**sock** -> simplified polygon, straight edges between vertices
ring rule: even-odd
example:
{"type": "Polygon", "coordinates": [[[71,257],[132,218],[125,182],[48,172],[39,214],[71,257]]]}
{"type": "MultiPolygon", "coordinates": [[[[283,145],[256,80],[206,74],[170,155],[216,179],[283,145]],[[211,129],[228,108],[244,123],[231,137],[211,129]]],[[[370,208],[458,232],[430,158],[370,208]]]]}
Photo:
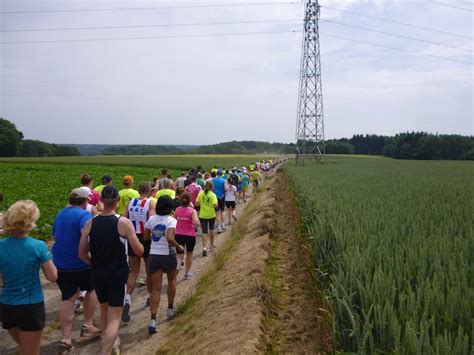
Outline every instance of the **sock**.
{"type": "Polygon", "coordinates": [[[125,303],[130,305],[131,303],[131,296],[130,294],[126,294],[125,297],[125,303]]]}
{"type": "Polygon", "coordinates": [[[174,309],[173,304],[169,304],[168,307],[169,309],[173,309],[173,307],[174,309]]]}

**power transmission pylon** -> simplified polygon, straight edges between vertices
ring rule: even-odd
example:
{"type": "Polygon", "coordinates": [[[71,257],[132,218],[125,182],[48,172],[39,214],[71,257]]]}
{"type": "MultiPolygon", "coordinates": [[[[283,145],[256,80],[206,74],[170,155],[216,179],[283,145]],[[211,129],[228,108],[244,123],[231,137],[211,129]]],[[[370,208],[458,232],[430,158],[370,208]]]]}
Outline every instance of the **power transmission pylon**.
{"type": "Polygon", "coordinates": [[[306,158],[316,159],[323,162],[325,158],[324,125],[321,71],[319,31],[319,25],[320,7],[317,0],[306,0],[301,63],[299,95],[298,101],[296,134],[297,148],[296,165],[303,165],[306,158]]]}

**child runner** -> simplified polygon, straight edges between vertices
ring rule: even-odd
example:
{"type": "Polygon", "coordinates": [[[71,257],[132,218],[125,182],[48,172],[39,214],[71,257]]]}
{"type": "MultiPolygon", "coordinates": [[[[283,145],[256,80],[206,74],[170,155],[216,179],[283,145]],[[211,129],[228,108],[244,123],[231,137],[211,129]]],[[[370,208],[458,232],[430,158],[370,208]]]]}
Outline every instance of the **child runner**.
{"type": "Polygon", "coordinates": [[[45,243],[27,236],[34,227],[40,215],[39,210],[35,203],[29,200],[15,202],[7,211],[4,217],[4,232],[8,237],[0,241],[0,273],[3,279],[3,286],[0,295],[0,318],[3,327],[20,347],[20,354],[39,354],[42,334],[45,323],[45,314],[44,297],[39,276],[40,266],[49,281],[55,282],[57,278],[57,270],[52,261],[52,257],[45,243]]]}
{"type": "Polygon", "coordinates": [[[150,255],[148,261],[148,271],[151,276],[152,284],[152,293],[150,303],[150,309],[151,317],[148,329],[150,334],[156,333],[156,317],[160,301],[163,273],[166,273],[168,281],[167,293],[168,297],[168,304],[167,317],[170,319],[176,315],[173,304],[176,291],[176,276],[177,266],[176,249],[183,251],[183,247],[177,243],[174,237],[177,223],[176,219],[171,216],[174,207],[172,199],[168,196],[161,196],[158,200],[156,207],[156,215],[150,217],[146,224],[144,239],[147,240],[151,238],[151,242],[150,255]]]}
{"type": "MultiPolygon", "coordinates": [[[[193,251],[196,243],[196,227],[200,225],[200,221],[197,213],[195,209],[191,207],[191,194],[185,191],[180,198],[181,206],[176,209],[175,216],[177,220],[176,233],[175,240],[186,249],[185,270],[185,279],[187,280],[191,278],[193,274],[190,271],[192,260],[193,251]]],[[[181,253],[178,249],[178,265],[182,264],[184,257],[184,249],[181,253]]]]}
{"type": "Polygon", "coordinates": [[[202,254],[203,257],[207,256],[207,235],[209,231],[211,249],[214,249],[214,228],[216,217],[216,209],[218,206],[218,202],[217,197],[213,191],[213,185],[212,181],[207,181],[204,190],[199,193],[195,203],[200,206],[199,215],[200,223],[201,221],[203,251],[202,254]]]}
{"type": "Polygon", "coordinates": [[[236,222],[237,220],[235,213],[236,201],[237,187],[233,185],[233,181],[231,176],[229,176],[225,185],[225,203],[227,208],[228,214],[228,225],[230,226],[232,222],[232,217],[236,222]]]}
{"type": "MultiPolygon", "coordinates": [[[[139,191],[140,196],[131,200],[127,208],[124,213],[124,217],[129,218],[133,225],[137,236],[144,249],[142,257],[137,256],[129,244],[128,249],[128,256],[130,268],[130,273],[128,277],[127,288],[122,316],[122,321],[126,322],[130,322],[130,307],[132,303],[131,296],[135,288],[140,269],[141,259],[143,258],[145,265],[147,264],[147,260],[150,252],[150,241],[145,241],[143,236],[145,232],[145,225],[150,216],[155,215],[155,203],[150,199],[151,187],[150,182],[142,182],[139,186],[139,191]]],[[[149,294],[147,304],[148,304],[151,293],[151,280],[147,271],[146,276],[146,281],[147,289],[149,294]]]]}

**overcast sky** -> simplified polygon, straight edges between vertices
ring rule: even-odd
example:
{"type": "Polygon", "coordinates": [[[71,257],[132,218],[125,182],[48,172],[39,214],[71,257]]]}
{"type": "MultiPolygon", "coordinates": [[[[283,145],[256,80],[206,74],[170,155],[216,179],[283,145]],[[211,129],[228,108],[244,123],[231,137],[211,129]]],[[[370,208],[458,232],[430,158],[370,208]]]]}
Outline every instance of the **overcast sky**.
{"type": "MultiPolygon", "coordinates": [[[[0,116],[12,120],[27,138],[56,143],[127,144],[209,144],[232,140],[294,141],[301,46],[301,33],[275,33],[255,35],[61,43],[0,44],[0,116]]],[[[337,11],[322,7],[322,18],[468,49],[463,51],[381,34],[328,22],[321,22],[321,51],[326,138],[349,137],[357,133],[393,134],[411,130],[473,135],[473,78],[474,66],[357,43],[325,36],[330,34],[462,61],[473,62],[473,40],[417,29],[337,11]]],[[[255,6],[213,7],[124,11],[109,11],[0,14],[0,30],[171,24],[185,24],[282,19],[303,19],[303,4],[286,4],[255,6]]],[[[427,0],[348,0],[344,1],[320,0],[321,5],[394,20],[473,37],[473,12],[438,5],[427,0]]],[[[291,22],[40,32],[0,32],[0,42],[78,39],[91,39],[302,30],[302,22],[291,22]]],[[[271,0],[180,1],[41,1],[0,1],[2,11],[90,9],[208,4],[265,2],[271,0]]],[[[447,4],[474,10],[469,1],[438,0],[447,4]]]]}

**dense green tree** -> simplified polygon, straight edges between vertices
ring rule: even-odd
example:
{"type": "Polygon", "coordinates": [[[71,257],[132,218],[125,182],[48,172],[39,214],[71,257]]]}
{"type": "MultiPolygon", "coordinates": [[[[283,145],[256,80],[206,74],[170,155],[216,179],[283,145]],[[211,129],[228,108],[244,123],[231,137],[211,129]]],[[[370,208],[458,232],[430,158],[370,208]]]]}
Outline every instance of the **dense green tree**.
{"type": "Polygon", "coordinates": [[[23,133],[16,129],[15,124],[3,118],[0,118],[0,156],[7,157],[16,156],[20,145],[20,143],[23,138],[23,133]]]}

